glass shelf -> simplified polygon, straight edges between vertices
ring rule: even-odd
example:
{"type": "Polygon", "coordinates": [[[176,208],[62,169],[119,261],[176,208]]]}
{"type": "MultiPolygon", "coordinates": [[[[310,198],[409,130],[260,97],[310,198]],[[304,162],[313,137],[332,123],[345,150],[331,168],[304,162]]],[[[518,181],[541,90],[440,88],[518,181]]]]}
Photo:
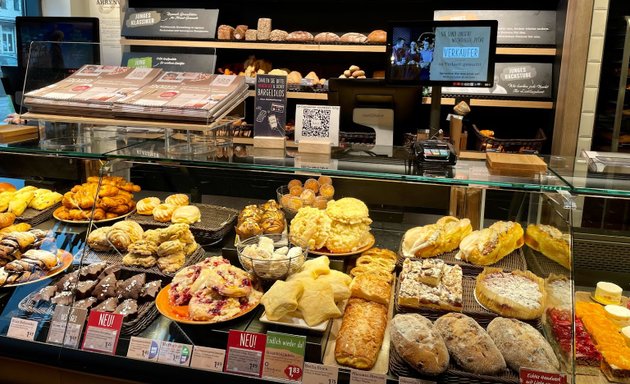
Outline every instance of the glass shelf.
{"type": "Polygon", "coordinates": [[[548,163],[549,169],[565,182],[569,186],[572,193],[579,195],[591,195],[607,197],[615,197],[630,198],[630,173],[599,173],[589,170],[588,165],[585,159],[569,157],[557,157],[553,156],[548,163]]]}

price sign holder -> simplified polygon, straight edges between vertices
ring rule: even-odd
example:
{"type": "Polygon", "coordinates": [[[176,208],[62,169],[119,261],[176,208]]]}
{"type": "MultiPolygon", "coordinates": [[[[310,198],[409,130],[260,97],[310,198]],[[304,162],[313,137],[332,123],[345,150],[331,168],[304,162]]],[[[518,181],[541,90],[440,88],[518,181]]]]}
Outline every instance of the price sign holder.
{"type": "Polygon", "coordinates": [[[82,346],[82,350],[115,354],[116,348],[118,342],[123,321],[123,315],[96,311],[90,311],[82,346]]]}
{"type": "Polygon", "coordinates": [[[232,373],[260,377],[262,374],[264,353],[266,344],[266,334],[239,331],[230,329],[228,337],[228,345],[226,355],[226,362],[223,371],[232,373]]]}
{"type": "Polygon", "coordinates": [[[126,357],[130,358],[155,362],[157,362],[160,351],[160,343],[156,340],[139,337],[131,336],[128,349],[126,357]]]}
{"type": "Polygon", "coordinates": [[[226,352],[225,350],[201,346],[194,346],[190,367],[203,370],[222,372],[223,370],[226,352]]]}
{"type": "Polygon", "coordinates": [[[520,384],[567,384],[567,376],[564,374],[555,372],[555,373],[539,371],[525,368],[521,368],[519,372],[519,380],[520,384]]]}
{"type": "Polygon", "coordinates": [[[56,306],[53,315],[47,337],[47,343],[56,344],[62,344],[69,347],[76,348],[78,347],[83,328],[88,312],[86,309],[63,306],[56,306]]]}
{"type": "Polygon", "coordinates": [[[305,362],[304,366],[302,384],[338,384],[338,367],[334,366],[323,365],[314,363],[305,362]]]}
{"type": "Polygon", "coordinates": [[[160,363],[182,366],[189,366],[193,347],[191,346],[193,345],[172,342],[162,341],[160,345],[157,360],[160,363]]]}
{"type": "Polygon", "coordinates": [[[264,361],[263,378],[270,378],[293,382],[300,382],[303,374],[304,357],[306,344],[306,336],[300,336],[268,331],[267,335],[264,361]]]}
{"type": "Polygon", "coordinates": [[[34,340],[36,334],[38,322],[31,320],[21,318],[17,317],[12,317],[6,336],[8,337],[25,340],[32,341],[34,340]]]}
{"type": "Polygon", "coordinates": [[[437,384],[437,382],[435,381],[426,380],[422,379],[412,378],[400,376],[398,379],[399,380],[399,384],[437,384]]]}
{"type": "Polygon", "coordinates": [[[349,384],[386,384],[387,378],[385,374],[379,374],[368,372],[352,369],[351,371],[349,384]]]}

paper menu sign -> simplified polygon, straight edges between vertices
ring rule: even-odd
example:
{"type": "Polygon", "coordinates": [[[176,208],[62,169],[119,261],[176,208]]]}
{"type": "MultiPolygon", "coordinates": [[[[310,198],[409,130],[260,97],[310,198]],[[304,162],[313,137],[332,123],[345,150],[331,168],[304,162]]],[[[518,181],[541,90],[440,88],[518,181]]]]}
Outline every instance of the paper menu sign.
{"type": "Polygon", "coordinates": [[[35,321],[16,317],[12,317],[7,333],[7,337],[31,341],[33,341],[36,333],[38,323],[35,321]]]}
{"type": "Polygon", "coordinates": [[[160,343],[156,340],[139,337],[132,336],[130,339],[129,345],[126,357],[136,359],[156,362],[158,358],[160,351],[160,343]]]}
{"type": "Polygon", "coordinates": [[[349,384],[386,384],[388,378],[383,374],[379,374],[352,369],[351,372],[349,384]]]}
{"type": "Polygon", "coordinates": [[[297,382],[301,381],[303,373],[304,358],[306,343],[306,337],[287,334],[269,331],[267,334],[266,348],[264,358],[263,377],[297,382]]]}
{"type": "Polygon", "coordinates": [[[338,384],[338,367],[334,366],[305,362],[304,365],[302,383],[305,384],[338,384]]]}
{"type": "Polygon", "coordinates": [[[264,353],[266,344],[266,334],[239,331],[230,329],[228,337],[228,343],[226,361],[224,368],[225,372],[261,377],[262,374],[264,353]]]}
{"type": "Polygon", "coordinates": [[[525,368],[521,368],[519,372],[519,384],[567,384],[567,378],[565,374],[554,372],[556,373],[544,372],[525,368]]]}
{"type": "Polygon", "coordinates": [[[287,98],[287,77],[280,75],[264,75],[260,74],[256,76],[255,95],[254,118],[254,136],[281,137],[285,137],[287,98]]]}
{"type": "Polygon", "coordinates": [[[83,350],[114,354],[118,342],[123,321],[123,315],[91,310],[90,312],[82,346],[83,350]]]}
{"type": "Polygon", "coordinates": [[[339,142],[339,132],[340,110],[340,106],[308,105],[297,104],[296,109],[295,138],[295,142],[298,143],[302,140],[307,140],[311,142],[329,143],[333,146],[338,146],[339,142]]]}
{"type": "Polygon", "coordinates": [[[86,309],[57,305],[55,308],[47,337],[47,343],[60,344],[74,348],[78,347],[83,328],[88,312],[86,309]]]}

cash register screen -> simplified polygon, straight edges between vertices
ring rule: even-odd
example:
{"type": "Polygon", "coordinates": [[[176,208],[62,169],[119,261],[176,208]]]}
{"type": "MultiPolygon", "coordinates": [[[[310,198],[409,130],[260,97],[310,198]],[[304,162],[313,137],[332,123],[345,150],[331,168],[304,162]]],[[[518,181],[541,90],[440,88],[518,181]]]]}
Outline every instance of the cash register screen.
{"type": "Polygon", "coordinates": [[[487,20],[483,21],[425,21],[390,23],[388,34],[386,80],[391,83],[403,83],[468,87],[491,87],[493,83],[497,28],[497,20],[487,20]]]}

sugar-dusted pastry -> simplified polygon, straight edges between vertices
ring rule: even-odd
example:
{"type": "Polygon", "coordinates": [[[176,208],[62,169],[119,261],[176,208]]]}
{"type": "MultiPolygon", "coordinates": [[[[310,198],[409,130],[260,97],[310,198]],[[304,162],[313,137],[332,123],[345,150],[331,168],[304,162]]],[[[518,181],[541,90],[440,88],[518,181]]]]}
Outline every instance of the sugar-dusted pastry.
{"type": "Polygon", "coordinates": [[[138,214],[145,215],[153,215],[153,209],[160,204],[160,199],[156,197],[148,197],[142,199],[137,202],[136,207],[138,214]]]}
{"type": "Polygon", "coordinates": [[[350,298],[344,312],[341,326],[336,339],[335,352],[335,359],[339,364],[359,369],[370,370],[376,362],[378,354],[381,348],[387,323],[387,307],[381,304],[357,298],[350,298]]]}
{"type": "Polygon", "coordinates": [[[477,265],[491,265],[497,262],[524,244],[523,230],[520,224],[515,222],[511,222],[497,221],[489,227],[478,231],[474,231],[463,239],[460,244],[460,251],[456,257],[477,265]]]}
{"type": "Polygon", "coordinates": [[[177,207],[178,206],[167,204],[161,204],[154,208],[153,212],[153,216],[156,221],[163,222],[169,222],[171,219],[173,213],[177,207]]]}
{"type": "Polygon", "coordinates": [[[188,205],[182,206],[176,208],[171,217],[171,222],[176,223],[180,223],[193,224],[201,221],[201,213],[198,207],[193,205],[188,205]]]}
{"type": "Polygon", "coordinates": [[[475,292],[477,300],[485,307],[502,316],[528,320],[539,318],[542,314],[544,307],[545,292],[544,291],[544,280],[529,271],[524,271],[516,270],[509,272],[505,272],[499,268],[491,268],[487,267],[476,278],[475,292]]]}
{"type": "Polygon", "coordinates": [[[167,204],[177,206],[185,206],[189,204],[189,198],[187,195],[183,194],[173,194],[168,196],[165,200],[165,204],[167,204]]]}
{"type": "Polygon", "coordinates": [[[345,224],[364,224],[369,225],[372,221],[369,217],[368,207],[361,200],[354,198],[349,198],[349,197],[329,202],[326,211],[327,215],[332,219],[345,224]]]}
{"type": "Polygon", "coordinates": [[[63,197],[60,193],[41,189],[36,191],[35,196],[29,203],[29,207],[38,210],[43,210],[53,206],[61,201],[63,197]],[[45,192],[39,192],[41,191],[47,191],[45,192]]]}
{"type": "Polygon", "coordinates": [[[369,234],[370,228],[369,224],[364,223],[348,224],[333,220],[330,228],[330,232],[325,244],[327,249],[334,253],[340,253],[351,252],[365,246],[369,240],[369,234]]]}
{"type": "Polygon", "coordinates": [[[463,308],[463,273],[461,267],[457,265],[447,265],[442,260],[436,259],[411,260],[407,258],[403,264],[403,269],[400,276],[400,287],[398,291],[398,306],[414,308],[426,308],[461,312],[463,308]]]}
{"type": "Polygon", "coordinates": [[[405,233],[402,244],[402,252],[404,257],[433,257],[447,252],[451,252],[459,246],[462,239],[472,232],[472,227],[469,219],[461,219],[451,216],[446,216],[439,219],[436,223],[412,228],[405,233]]]}
{"type": "Polygon", "coordinates": [[[569,243],[565,238],[562,232],[557,228],[549,225],[537,224],[529,224],[527,227],[524,240],[529,247],[541,253],[545,256],[566,268],[571,270],[571,252],[569,243]]]}
{"type": "Polygon", "coordinates": [[[304,286],[301,280],[286,282],[277,280],[271,287],[262,297],[261,302],[265,307],[265,312],[268,319],[274,321],[278,320],[288,314],[297,310],[298,306],[298,301],[301,297],[304,291],[304,286]]]}

